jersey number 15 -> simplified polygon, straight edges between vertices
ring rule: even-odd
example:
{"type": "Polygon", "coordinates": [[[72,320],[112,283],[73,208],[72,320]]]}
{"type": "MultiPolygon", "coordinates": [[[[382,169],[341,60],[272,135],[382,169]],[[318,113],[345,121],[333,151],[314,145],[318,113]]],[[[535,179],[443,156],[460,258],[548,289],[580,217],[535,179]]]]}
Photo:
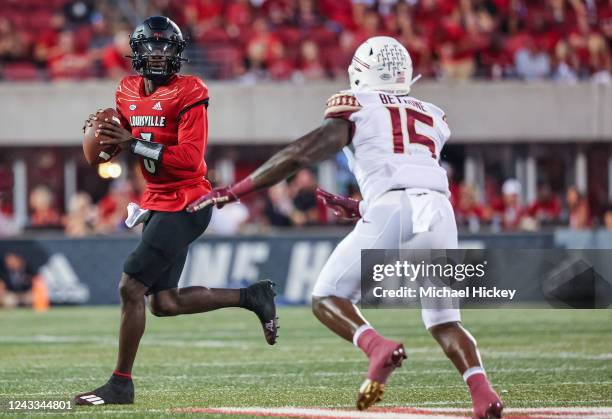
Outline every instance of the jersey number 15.
{"type": "Polygon", "coordinates": [[[426,125],[434,126],[433,118],[430,116],[412,109],[408,108],[388,107],[391,118],[393,139],[394,152],[399,154],[404,153],[404,135],[407,135],[409,143],[419,144],[428,148],[433,158],[437,158],[436,154],[435,143],[431,138],[416,132],[415,124],[417,120],[426,125]],[[406,117],[406,124],[402,123],[402,111],[406,117]]]}

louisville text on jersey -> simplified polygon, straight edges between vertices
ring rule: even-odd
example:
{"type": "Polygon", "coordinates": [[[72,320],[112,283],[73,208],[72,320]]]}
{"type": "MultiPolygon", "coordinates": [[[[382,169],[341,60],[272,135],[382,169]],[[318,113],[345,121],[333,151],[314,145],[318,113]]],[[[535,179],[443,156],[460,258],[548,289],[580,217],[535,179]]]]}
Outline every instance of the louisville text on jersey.
{"type": "Polygon", "coordinates": [[[158,116],[146,115],[142,116],[138,115],[134,115],[130,117],[130,125],[133,127],[166,127],[166,116],[158,116]]]}

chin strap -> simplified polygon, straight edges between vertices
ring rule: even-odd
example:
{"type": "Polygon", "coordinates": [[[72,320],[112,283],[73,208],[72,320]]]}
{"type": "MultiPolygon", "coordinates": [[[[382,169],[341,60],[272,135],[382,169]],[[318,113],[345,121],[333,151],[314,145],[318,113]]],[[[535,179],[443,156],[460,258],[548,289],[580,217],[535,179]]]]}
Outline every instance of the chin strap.
{"type": "Polygon", "coordinates": [[[408,87],[406,88],[395,89],[391,88],[385,88],[385,86],[363,87],[362,89],[358,89],[357,91],[366,90],[373,90],[393,93],[400,94],[405,93],[403,94],[407,94],[414,83],[415,84],[422,76],[423,75],[419,74],[411,80],[408,84],[408,87]]]}
{"type": "Polygon", "coordinates": [[[411,86],[417,82],[422,76],[423,75],[419,74],[417,76],[413,78],[409,84],[409,86],[411,86]]]}

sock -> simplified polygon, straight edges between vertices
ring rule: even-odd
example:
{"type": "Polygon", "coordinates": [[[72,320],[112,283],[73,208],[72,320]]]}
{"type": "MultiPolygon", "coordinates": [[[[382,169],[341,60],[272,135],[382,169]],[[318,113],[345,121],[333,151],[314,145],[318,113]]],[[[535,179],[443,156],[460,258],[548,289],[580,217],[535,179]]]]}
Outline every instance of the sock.
{"type": "Polygon", "coordinates": [[[250,308],[247,304],[247,289],[245,288],[240,288],[239,307],[250,309],[250,308]]]}
{"type": "Polygon", "coordinates": [[[469,378],[474,375],[481,374],[485,376],[486,378],[486,374],[484,368],[480,366],[475,366],[477,367],[471,367],[466,370],[463,374],[463,378],[466,383],[467,383],[469,378]]]}
{"type": "Polygon", "coordinates": [[[131,373],[123,373],[119,371],[115,370],[117,371],[114,371],[111,377],[110,381],[115,384],[124,384],[129,382],[132,380],[131,373]]]}
{"type": "Polygon", "coordinates": [[[362,334],[366,331],[370,329],[374,329],[368,324],[364,324],[359,327],[358,327],[353,336],[353,344],[358,347],[359,347],[358,342],[359,339],[362,334]]]}
{"type": "Polygon", "coordinates": [[[475,394],[481,390],[488,388],[490,388],[490,384],[485,374],[483,369],[482,371],[473,373],[465,380],[467,384],[471,394],[475,394]]]}
{"type": "Polygon", "coordinates": [[[374,349],[380,341],[385,339],[373,328],[370,327],[360,333],[357,342],[357,346],[369,357],[370,357],[374,349]]]}

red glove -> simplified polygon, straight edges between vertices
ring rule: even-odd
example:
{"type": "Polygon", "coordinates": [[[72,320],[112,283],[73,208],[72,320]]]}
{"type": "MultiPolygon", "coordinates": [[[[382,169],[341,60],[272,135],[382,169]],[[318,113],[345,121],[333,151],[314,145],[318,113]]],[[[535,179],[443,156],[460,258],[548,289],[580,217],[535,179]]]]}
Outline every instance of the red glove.
{"type": "Polygon", "coordinates": [[[186,208],[187,212],[195,212],[206,208],[215,204],[218,208],[222,208],[225,204],[237,201],[240,197],[249,193],[255,190],[252,180],[248,176],[247,178],[234,185],[227,187],[216,188],[189,204],[186,208]]]}
{"type": "Polygon", "coordinates": [[[352,219],[356,219],[361,217],[359,210],[359,201],[354,199],[333,194],[318,188],[317,187],[316,193],[317,199],[325,205],[331,208],[335,215],[341,218],[352,219]]]}

